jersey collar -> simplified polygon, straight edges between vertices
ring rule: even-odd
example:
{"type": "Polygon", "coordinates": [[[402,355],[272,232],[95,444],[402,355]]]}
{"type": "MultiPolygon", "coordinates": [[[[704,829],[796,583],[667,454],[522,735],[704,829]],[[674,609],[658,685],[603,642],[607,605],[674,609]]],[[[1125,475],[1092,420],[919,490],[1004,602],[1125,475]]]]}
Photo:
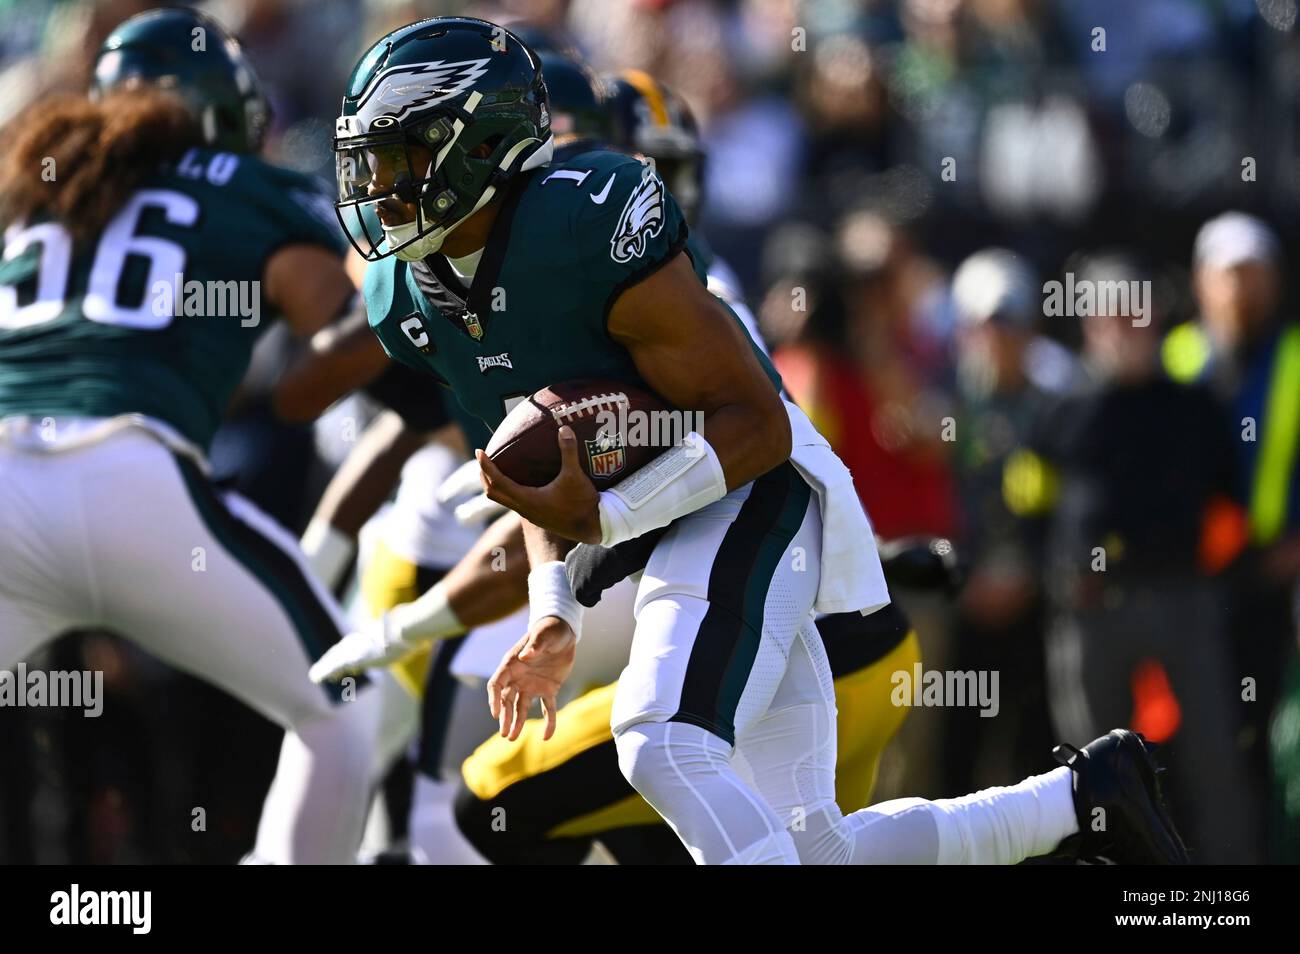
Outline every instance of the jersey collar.
{"type": "Polygon", "coordinates": [[[516,175],[507,186],[501,208],[492,225],[472,282],[467,294],[443,255],[436,253],[409,265],[418,287],[433,306],[462,333],[477,340],[470,330],[474,323],[465,321],[466,314],[476,316],[480,328],[487,328],[493,315],[492,302],[509,242],[512,224],[520,201],[536,170],[532,170],[516,175]]]}

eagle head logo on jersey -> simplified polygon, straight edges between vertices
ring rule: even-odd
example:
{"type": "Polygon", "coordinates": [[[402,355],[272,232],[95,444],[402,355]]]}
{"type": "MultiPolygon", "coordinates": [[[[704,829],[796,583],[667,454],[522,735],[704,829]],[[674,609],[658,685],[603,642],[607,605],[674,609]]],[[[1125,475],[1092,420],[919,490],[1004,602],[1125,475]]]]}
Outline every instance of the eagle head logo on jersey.
{"type": "Polygon", "coordinates": [[[455,97],[473,86],[487,71],[488,58],[449,63],[441,60],[395,67],[376,76],[369,89],[360,96],[358,102],[358,114],[365,122],[376,114],[391,115],[399,122],[412,112],[455,97]]]}
{"type": "Polygon", "coordinates": [[[626,462],[626,452],[622,437],[619,433],[602,429],[595,438],[584,441],[589,463],[589,473],[594,478],[606,478],[617,474],[624,469],[626,462]]]}
{"type": "Polygon", "coordinates": [[[611,256],[615,262],[625,263],[644,255],[649,239],[658,235],[662,230],[665,218],[665,195],[663,183],[656,174],[651,173],[643,176],[640,183],[630,196],[622,212],[611,241],[611,256]]]}

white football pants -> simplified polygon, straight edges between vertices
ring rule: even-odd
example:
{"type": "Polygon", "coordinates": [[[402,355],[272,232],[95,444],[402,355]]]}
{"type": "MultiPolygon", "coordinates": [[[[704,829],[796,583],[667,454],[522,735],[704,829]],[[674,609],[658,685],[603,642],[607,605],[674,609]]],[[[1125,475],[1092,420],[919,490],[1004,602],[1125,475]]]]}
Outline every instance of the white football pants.
{"type": "Polygon", "coordinates": [[[835,802],[836,708],[830,667],[811,615],[819,582],[821,528],[818,501],[792,470],[779,469],[675,524],[657,546],[642,578],[631,659],[619,683],[612,719],[621,768],[628,780],[674,829],[697,862],[711,864],[1011,863],[1053,850],[1076,826],[1069,769],[1061,768],[1013,786],[949,800],[904,799],[843,815],[835,802]]]}
{"type": "Polygon", "coordinates": [[[378,727],[377,692],[360,685],[350,701],[337,702],[307,679],[308,666],[345,631],[340,611],[313,578],[292,537],[241,496],[216,489],[189,459],[176,455],[147,431],[133,426],[90,444],[50,452],[0,441],[0,669],[9,669],[44,644],[73,628],[104,628],[124,636],[170,664],[221,687],[287,729],[277,774],[266,799],[254,853],[259,860],[277,863],[349,863],[356,858],[369,791],[368,761],[378,727]]]}

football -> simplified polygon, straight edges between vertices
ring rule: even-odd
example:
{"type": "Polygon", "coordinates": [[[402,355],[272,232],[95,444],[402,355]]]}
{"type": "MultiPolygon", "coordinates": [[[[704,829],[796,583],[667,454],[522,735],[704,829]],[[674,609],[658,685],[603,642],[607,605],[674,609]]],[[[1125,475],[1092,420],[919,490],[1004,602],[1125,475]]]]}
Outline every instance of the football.
{"type": "Polygon", "coordinates": [[[678,416],[661,398],[642,388],[609,379],[581,379],[559,383],[543,388],[515,406],[497,428],[484,451],[510,479],[528,486],[542,486],[557,477],[561,464],[558,435],[559,427],[569,425],[577,436],[579,457],[583,469],[598,489],[606,489],[646,464],[683,437],[671,423],[678,416]]]}

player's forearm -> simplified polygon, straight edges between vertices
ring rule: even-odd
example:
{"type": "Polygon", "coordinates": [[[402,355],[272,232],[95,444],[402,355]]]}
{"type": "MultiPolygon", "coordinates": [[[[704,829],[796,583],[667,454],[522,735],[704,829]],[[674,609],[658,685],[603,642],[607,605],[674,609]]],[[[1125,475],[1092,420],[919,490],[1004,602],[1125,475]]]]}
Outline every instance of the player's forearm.
{"type": "Polygon", "coordinates": [[[388,367],[389,359],[367,324],[364,310],[357,308],[339,322],[315,335],[307,351],[281,376],[272,393],[272,408],[281,419],[293,422],[314,420],[341,397],[370,383],[388,367]]]}
{"type": "Polygon", "coordinates": [[[597,542],[610,547],[657,529],[724,498],[728,492],[770,471],[789,458],[792,438],[784,406],[777,400],[781,418],[761,411],[757,414],[745,405],[727,405],[705,418],[699,430],[687,435],[680,446],[672,447],[633,475],[599,495],[598,507],[599,531],[597,542]]]}
{"type": "Polygon", "coordinates": [[[407,428],[400,417],[392,412],[384,412],[369,426],[328,485],[313,515],[312,522],[323,521],[345,535],[355,538],[362,526],[378,509],[391,493],[400,476],[403,465],[429,438],[428,433],[407,428]]]}
{"type": "Polygon", "coordinates": [[[727,490],[733,490],[772,470],[790,457],[792,441],[789,417],[780,398],[771,401],[726,405],[704,417],[701,433],[716,454],[726,480],[727,490]]]}
{"type": "Polygon", "coordinates": [[[576,545],[576,541],[568,539],[522,519],[523,536],[529,567],[536,567],[548,562],[563,561],[570,550],[576,545]]]}
{"type": "Polygon", "coordinates": [[[409,645],[454,636],[505,617],[526,604],[528,567],[521,522],[515,514],[508,514],[489,527],[471,549],[440,581],[414,601],[393,607],[386,615],[386,631],[393,638],[409,645]]]}
{"type": "Polygon", "coordinates": [[[527,595],[529,611],[529,631],[534,633],[551,625],[547,617],[553,617],[566,623],[576,639],[581,637],[583,614],[584,610],[575,597],[564,566],[564,558],[577,543],[523,520],[523,531],[530,567],[527,583],[527,595]]]}
{"type": "Polygon", "coordinates": [[[443,579],[448,600],[458,619],[469,629],[501,619],[524,606],[527,600],[527,581],[529,561],[526,551],[522,520],[516,514],[508,513],[496,521],[485,531],[472,548],[443,579]]]}
{"type": "Polygon", "coordinates": [[[263,276],[263,289],[268,300],[274,304],[295,336],[306,337],[314,334],[353,309],[358,297],[351,279],[334,252],[321,246],[308,244],[291,244],[278,249],[267,261],[263,276]]]}

